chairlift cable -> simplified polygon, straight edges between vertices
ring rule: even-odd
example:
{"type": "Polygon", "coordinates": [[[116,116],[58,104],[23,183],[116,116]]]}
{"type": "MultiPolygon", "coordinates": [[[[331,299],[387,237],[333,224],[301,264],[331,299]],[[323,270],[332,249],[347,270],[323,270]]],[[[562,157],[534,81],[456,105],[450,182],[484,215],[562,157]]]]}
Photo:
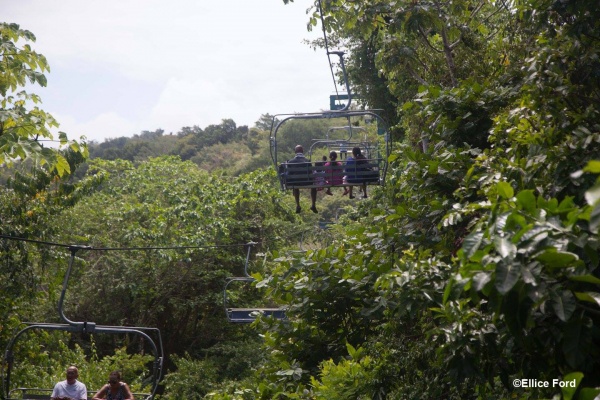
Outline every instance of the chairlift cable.
{"type": "Polygon", "coordinates": [[[323,13],[323,9],[321,0],[318,0],[319,8],[320,19],[321,21],[324,40],[325,47],[328,60],[331,73],[335,91],[337,99],[339,97],[339,93],[335,78],[335,73],[334,73],[331,59],[326,31],[326,27],[324,18],[323,13]]]}
{"type": "Polygon", "coordinates": [[[149,250],[168,250],[191,249],[219,248],[232,247],[240,247],[248,245],[248,243],[239,244],[223,245],[197,246],[158,246],[136,247],[96,247],[85,245],[78,245],[59,243],[25,238],[1,234],[0,233],[0,238],[17,241],[21,241],[51,246],[73,249],[79,249],[103,251],[126,251],[149,250]]]}
{"type": "MultiPolygon", "coordinates": [[[[5,239],[9,240],[33,243],[43,245],[66,248],[72,251],[83,250],[106,251],[135,251],[158,250],[174,250],[197,249],[222,248],[242,247],[250,245],[255,245],[260,243],[251,241],[250,242],[234,244],[224,245],[189,246],[154,246],[132,247],[96,247],[87,245],[69,244],[38,240],[0,234],[0,239],[5,239]]],[[[295,232],[287,236],[281,237],[279,238],[290,239],[311,229],[307,229],[306,231],[300,232],[295,232]]],[[[260,241],[264,246],[268,243],[267,241],[260,241]]]]}

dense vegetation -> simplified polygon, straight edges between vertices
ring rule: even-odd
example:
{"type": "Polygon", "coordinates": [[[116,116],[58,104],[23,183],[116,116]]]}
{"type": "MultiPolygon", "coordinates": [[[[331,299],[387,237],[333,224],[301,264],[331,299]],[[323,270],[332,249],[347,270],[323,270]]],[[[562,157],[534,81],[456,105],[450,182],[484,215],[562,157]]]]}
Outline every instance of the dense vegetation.
{"type": "MultiPolygon", "coordinates": [[[[294,215],[291,196],[280,192],[268,159],[268,133],[263,119],[249,129],[227,119],[219,126],[184,128],[173,138],[151,131],[125,142],[111,157],[101,145],[90,160],[74,150],[58,153],[70,166],[59,175],[52,162],[13,174],[1,193],[2,235],[53,242],[85,244],[97,249],[79,253],[66,307],[73,319],[115,324],[157,326],[163,332],[168,360],[161,398],[262,399],[539,398],[592,399],[600,393],[600,282],[598,229],[600,225],[600,7],[593,1],[544,0],[500,1],[365,1],[325,0],[322,9],[333,43],[349,49],[348,67],[352,85],[366,104],[384,108],[396,138],[385,186],[367,200],[349,206],[336,198],[323,200],[320,215],[294,215]],[[224,278],[242,273],[248,242],[256,243],[249,268],[258,281],[255,291],[239,292],[234,300],[247,304],[278,304],[288,306],[288,321],[261,319],[251,326],[228,326],[221,306],[224,278]],[[231,160],[234,149],[245,164],[224,163],[217,169],[198,168],[205,151],[231,160]],[[520,379],[550,382],[550,387],[519,387],[520,379]],[[552,386],[553,379],[576,382],[577,388],[552,386]],[[326,231],[314,227],[321,218],[334,222],[326,231]],[[158,143],[167,155],[149,159],[158,143]],[[139,249],[134,251],[105,250],[122,247],[139,249]]],[[[0,306],[0,345],[4,346],[20,320],[56,320],[54,307],[68,253],[59,247],[2,239],[0,274],[4,298],[0,306]]],[[[19,347],[20,367],[13,378],[20,384],[50,385],[70,359],[84,365],[82,378],[93,384],[113,365],[125,365],[127,379],[139,387],[145,360],[122,361],[139,353],[140,343],[126,339],[57,335],[53,340],[35,336],[19,347]],[[40,366],[33,374],[26,365],[40,366]]],[[[309,124],[291,132],[290,146],[305,139],[293,134],[320,128],[309,124]]],[[[310,20],[316,24],[321,10],[317,1],[310,20]]]]}

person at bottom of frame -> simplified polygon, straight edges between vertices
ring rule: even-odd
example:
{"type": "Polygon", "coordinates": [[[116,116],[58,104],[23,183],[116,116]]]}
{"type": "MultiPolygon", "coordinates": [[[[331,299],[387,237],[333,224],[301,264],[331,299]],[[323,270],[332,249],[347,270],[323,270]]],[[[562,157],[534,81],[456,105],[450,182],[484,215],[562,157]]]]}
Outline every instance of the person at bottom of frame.
{"type": "Polygon", "coordinates": [[[105,385],[94,395],[93,400],[100,400],[104,399],[111,400],[134,400],[134,397],[129,387],[126,383],[122,381],[121,373],[118,371],[114,371],[109,374],[108,384],[105,385]]]}
{"type": "Polygon", "coordinates": [[[51,396],[51,400],[87,400],[87,389],[85,384],[77,380],[78,376],[78,370],[76,366],[69,366],[66,371],[66,380],[57,383],[54,388],[51,396]]]}
{"type": "MultiPolygon", "coordinates": [[[[289,175],[288,178],[288,182],[293,182],[297,185],[304,185],[308,186],[312,184],[312,177],[308,179],[302,177],[308,176],[308,172],[311,165],[310,161],[304,156],[304,148],[300,145],[295,146],[295,147],[295,157],[287,161],[288,164],[299,164],[298,167],[294,167],[288,166],[289,175]],[[294,175],[299,175],[298,179],[295,179],[294,175]]],[[[296,213],[301,213],[300,200],[300,189],[296,188],[293,188],[293,193],[296,204],[296,213]]],[[[311,188],[310,191],[312,205],[311,209],[314,213],[318,213],[316,206],[317,190],[316,188],[311,188]]]]}

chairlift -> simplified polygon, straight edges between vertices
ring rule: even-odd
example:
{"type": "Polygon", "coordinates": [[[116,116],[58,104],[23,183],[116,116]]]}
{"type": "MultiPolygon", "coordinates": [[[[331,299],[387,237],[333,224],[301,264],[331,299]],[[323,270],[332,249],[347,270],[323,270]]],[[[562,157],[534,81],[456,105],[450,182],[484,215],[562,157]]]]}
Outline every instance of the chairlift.
{"type": "Polygon", "coordinates": [[[251,285],[255,280],[248,272],[248,266],[252,244],[250,243],[248,246],[247,256],[244,268],[244,276],[232,277],[228,278],[224,287],[223,296],[224,307],[226,316],[229,322],[234,323],[246,324],[254,322],[259,316],[271,317],[280,320],[286,319],[285,308],[245,308],[229,307],[230,300],[228,294],[228,290],[231,283],[240,283],[243,285],[251,285]]]}
{"type": "MultiPolygon", "coordinates": [[[[80,250],[91,249],[87,246],[72,245],[68,247],[71,252],[67,270],[64,277],[62,289],[58,305],[58,312],[61,319],[64,323],[23,323],[27,325],[13,336],[6,347],[2,368],[4,373],[3,382],[2,398],[6,400],[39,399],[49,400],[53,389],[41,388],[11,388],[11,374],[14,363],[14,351],[15,343],[27,332],[36,330],[49,331],[62,331],[74,333],[91,334],[134,334],[142,338],[151,347],[154,357],[151,376],[149,377],[151,388],[149,393],[140,393],[134,394],[136,399],[153,400],[161,377],[164,355],[161,336],[159,329],[146,327],[113,326],[101,325],[89,321],[77,322],[69,319],[64,315],[63,304],[76,253],[80,250]]],[[[90,391],[87,395],[90,399],[94,392],[90,391]]]]}
{"type": "Polygon", "coordinates": [[[362,184],[384,186],[387,169],[387,162],[390,152],[390,137],[387,125],[375,110],[354,110],[350,108],[352,98],[349,88],[348,80],[343,60],[343,52],[327,52],[339,56],[347,94],[339,97],[347,99],[347,103],[341,107],[336,106],[334,110],[312,113],[278,114],[273,117],[270,135],[270,146],[272,161],[279,178],[282,190],[361,185],[362,184]],[[348,125],[341,127],[332,127],[320,137],[311,138],[311,143],[298,143],[309,149],[304,154],[310,163],[288,163],[289,150],[280,148],[278,144],[278,135],[286,123],[295,120],[315,120],[313,119],[345,120],[348,125]],[[314,156],[317,151],[336,151],[339,155],[337,162],[341,163],[340,167],[325,170],[320,166],[315,164],[314,156]],[[366,159],[363,163],[352,162],[348,155],[354,147],[358,147],[366,159]],[[376,122],[376,139],[367,135],[367,128],[358,125],[361,121],[371,123],[376,122]],[[345,136],[335,137],[336,130],[346,132],[345,136]],[[364,138],[356,137],[357,133],[362,133],[364,138]],[[318,176],[324,177],[324,179],[314,179],[318,176]]]}

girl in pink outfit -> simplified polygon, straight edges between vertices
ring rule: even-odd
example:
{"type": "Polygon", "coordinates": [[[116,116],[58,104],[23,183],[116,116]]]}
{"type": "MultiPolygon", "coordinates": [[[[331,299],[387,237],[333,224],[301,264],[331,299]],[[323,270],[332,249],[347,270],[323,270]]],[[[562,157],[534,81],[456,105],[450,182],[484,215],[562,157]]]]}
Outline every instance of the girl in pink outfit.
{"type": "MultiPolygon", "coordinates": [[[[337,152],[332,150],[329,155],[330,161],[325,164],[325,177],[327,185],[339,185],[343,184],[343,177],[344,171],[341,163],[337,161],[337,152]]],[[[328,187],[326,193],[328,195],[334,195],[331,191],[331,187],[328,187]]]]}

